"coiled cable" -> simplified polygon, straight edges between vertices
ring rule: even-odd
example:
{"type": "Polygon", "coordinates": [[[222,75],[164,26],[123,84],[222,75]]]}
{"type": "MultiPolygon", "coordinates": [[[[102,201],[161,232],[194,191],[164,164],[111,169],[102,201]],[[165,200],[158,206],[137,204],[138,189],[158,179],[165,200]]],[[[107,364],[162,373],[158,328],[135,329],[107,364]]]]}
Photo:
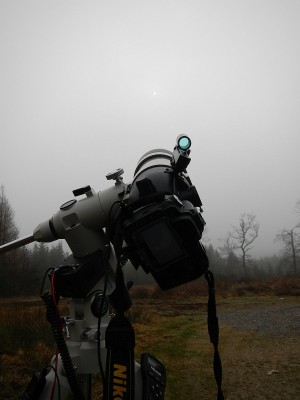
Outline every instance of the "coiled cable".
{"type": "Polygon", "coordinates": [[[61,321],[56,307],[52,295],[48,292],[44,292],[41,297],[46,307],[46,317],[51,326],[51,327],[56,344],[62,360],[63,365],[69,384],[74,396],[74,400],[85,400],[84,395],[81,387],[78,381],[72,360],[69,353],[62,331],[61,321]]]}

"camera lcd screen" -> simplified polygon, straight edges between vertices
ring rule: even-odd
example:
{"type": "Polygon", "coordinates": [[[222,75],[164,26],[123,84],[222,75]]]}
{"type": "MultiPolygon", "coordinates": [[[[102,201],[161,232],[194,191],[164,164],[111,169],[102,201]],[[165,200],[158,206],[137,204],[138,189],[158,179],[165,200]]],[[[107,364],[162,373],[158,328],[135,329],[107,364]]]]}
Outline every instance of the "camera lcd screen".
{"type": "Polygon", "coordinates": [[[180,241],[175,231],[169,225],[166,221],[162,220],[143,229],[138,233],[143,242],[147,247],[147,254],[151,253],[152,257],[155,259],[158,266],[163,267],[167,264],[176,260],[184,256],[185,254],[184,250],[180,241]]]}

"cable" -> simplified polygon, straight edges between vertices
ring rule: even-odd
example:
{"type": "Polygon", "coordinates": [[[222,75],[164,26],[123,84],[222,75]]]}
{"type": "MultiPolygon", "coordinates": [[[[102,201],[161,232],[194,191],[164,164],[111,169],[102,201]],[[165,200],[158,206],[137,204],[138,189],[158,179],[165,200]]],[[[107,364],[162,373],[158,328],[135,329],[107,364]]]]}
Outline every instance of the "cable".
{"type": "MultiPolygon", "coordinates": [[[[115,206],[115,205],[119,204],[120,205],[120,209],[121,209],[126,205],[122,202],[124,201],[117,200],[113,202],[111,206],[109,211],[108,218],[107,228],[110,230],[111,226],[113,221],[109,221],[111,220],[112,211],[115,206]]],[[[115,220],[119,217],[118,216],[114,218],[116,219],[115,220]]],[[[110,239],[110,238],[111,237],[107,238],[110,239]]]]}
{"type": "Polygon", "coordinates": [[[43,278],[40,292],[40,296],[42,295],[44,288],[46,277],[49,273],[50,271],[54,271],[55,268],[51,267],[47,269],[45,273],[43,278]]]}
{"type": "Polygon", "coordinates": [[[67,378],[75,400],[84,400],[84,395],[81,387],[78,381],[75,369],[64,338],[62,331],[61,321],[58,312],[51,294],[48,292],[44,292],[41,297],[45,304],[46,308],[46,313],[47,319],[50,323],[54,338],[58,348],[67,378]]]}
{"type": "Polygon", "coordinates": [[[101,337],[101,326],[102,312],[105,301],[106,293],[107,289],[108,273],[108,268],[106,268],[105,275],[104,287],[103,291],[103,295],[101,299],[100,308],[100,313],[98,318],[97,329],[97,354],[99,367],[101,375],[102,382],[104,388],[105,382],[105,375],[102,362],[101,355],[101,341],[100,343],[101,337]]]}
{"type": "MultiPolygon", "coordinates": [[[[55,273],[53,269],[51,276],[51,291],[54,304],[55,307],[57,312],[57,315],[59,315],[59,312],[57,306],[57,302],[55,292],[55,273]]],[[[53,397],[56,384],[56,376],[55,379],[54,378],[53,383],[51,393],[50,400],[53,400],[53,397]]],[[[58,351],[56,351],[55,363],[55,367],[57,370],[58,362],[58,351]]],[[[62,330],[62,326],[61,324],[61,328],[62,330]]]]}
{"type": "Polygon", "coordinates": [[[121,201],[117,201],[113,202],[110,208],[108,215],[108,221],[105,234],[106,242],[104,249],[103,255],[103,259],[105,266],[105,278],[104,283],[103,294],[100,305],[100,313],[98,318],[97,329],[97,353],[98,361],[103,387],[105,387],[105,383],[106,379],[101,357],[101,326],[102,312],[105,301],[107,289],[108,277],[109,266],[110,250],[111,250],[110,246],[112,235],[112,226],[115,222],[120,216],[120,214],[114,217],[114,221],[111,221],[112,213],[113,208],[118,204],[120,205],[120,210],[121,212],[125,204],[121,201]]]}
{"type": "MultiPolygon", "coordinates": [[[[61,388],[60,381],[57,371],[57,364],[56,362],[56,367],[54,367],[51,365],[50,364],[46,366],[46,368],[50,368],[54,371],[55,377],[57,381],[58,385],[58,400],[61,400],[61,388]]],[[[53,398],[54,390],[52,394],[51,392],[51,396],[50,399],[52,399],[53,398]]]]}

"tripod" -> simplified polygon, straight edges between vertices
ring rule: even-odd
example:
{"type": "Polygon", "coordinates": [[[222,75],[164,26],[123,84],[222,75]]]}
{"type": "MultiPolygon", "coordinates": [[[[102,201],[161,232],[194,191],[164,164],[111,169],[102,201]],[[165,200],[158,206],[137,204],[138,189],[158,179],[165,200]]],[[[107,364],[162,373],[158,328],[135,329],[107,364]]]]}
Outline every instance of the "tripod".
{"type": "Polygon", "coordinates": [[[163,399],[166,380],[166,370],[160,362],[146,352],[141,355],[141,363],[134,361],[134,332],[129,321],[119,313],[110,316],[110,297],[113,301],[116,290],[116,256],[111,250],[109,261],[106,265],[99,265],[97,254],[75,270],[70,270],[70,261],[66,264],[53,269],[48,273],[51,284],[51,291],[41,293],[47,312],[47,318],[50,323],[58,349],[57,354],[53,356],[50,366],[34,376],[24,394],[23,399],[50,400],[66,400],[70,398],[90,400],[92,376],[101,372],[104,389],[104,400],[125,399],[136,400],[163,399]],[[78,286],[80,283],[74,274],[80,274],[80,270],[85,269],[86,274],[97,266],[100,278],[89,293],[82,297],[82,290],[78,288],[70,288],[69,282],[78,286]],[[70,303],[69,316],[59,316],[57,305],[57,298],[60,292],[68,295],[73,294],[70,303]],[[70,272],[65,271],[72,271],[70,276],[66,277],[70,272]]]}
{"type": "Polygon", "coordinates": [[[51,292],[41,293],[59,353],[53,358],[49,374],[46,369],[34,376],[24,396],[23,400],[66,400],[72,395],[75,400],[90,399],[91,375],[100,371],[104,385],[104,400],[163,400],[167,372],[162,364],[147,353],[142,354],[140,365],[133,360],[135,343],[134,330],[124,314],[131,304],[122,271],[122,256],[128,258],[136,270],[140,267],[151,274],[162,290],[167,290],[196,279],[204,274],[209,286],[208,317],[208,328],[211,341],[214,347],[214,371],[218,389],[217,400],[223,400],[221,363],[218,351],[219,326],[216,311],[213,274],[208,270],[209,263],[204,247],[200,241],[206,223],[202,216],[202,203],[197,190],[190,179],[186,169],[190,162],[191,139],[185,134],[178,136],[173,152],[163,149],[154,149],[144,154],[138,162],[132,182],[125,184],[122,177],[124,171],[120,168],[107,174],[106,179],[116,181],[112,187],[96,193],[89,185],[73,190],[74,197],[86,195],[79,200],[75,198],[64,203],[52,217],[38,225],[31,236],[0,246],[0,253],[37,241],[50,242],[65,238],[75,257],[66,264],[52,269],[49,273],[51,284],[51,292]],[[70,315],[61,319],[56,305],[60,297],[71,298],[70,315]],[[113,305],[117,315],[110,318],[108,302],[113,305]],[[112,243],[117,255],[112,250],[112,243]]]}

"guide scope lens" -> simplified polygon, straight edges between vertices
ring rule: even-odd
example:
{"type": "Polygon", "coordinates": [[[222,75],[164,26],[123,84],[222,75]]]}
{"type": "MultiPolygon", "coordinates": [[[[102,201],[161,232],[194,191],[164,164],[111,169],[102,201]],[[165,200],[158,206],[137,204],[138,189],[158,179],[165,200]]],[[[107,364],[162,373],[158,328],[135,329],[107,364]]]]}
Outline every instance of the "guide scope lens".
{"type": "Polygon", "coordinates": [[[191,140],[188,136],[184,135],[179,135],[177,139],[177,145],[179,149],[184,151],[188,150],[191,146],[191,140]]]}

